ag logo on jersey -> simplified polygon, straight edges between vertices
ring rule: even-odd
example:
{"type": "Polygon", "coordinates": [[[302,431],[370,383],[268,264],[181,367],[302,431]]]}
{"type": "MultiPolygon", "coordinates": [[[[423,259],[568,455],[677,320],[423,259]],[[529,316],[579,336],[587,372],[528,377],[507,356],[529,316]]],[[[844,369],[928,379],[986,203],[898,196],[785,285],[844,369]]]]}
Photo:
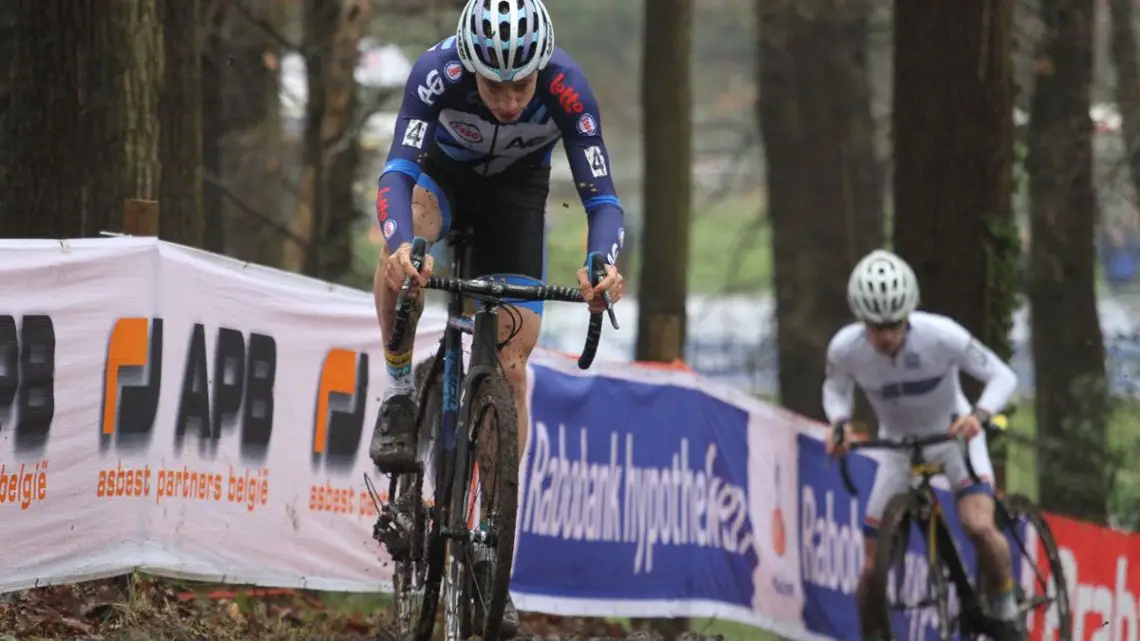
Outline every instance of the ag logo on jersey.
{"type": "Polygon", "coordinates": [[[447,64],[444,69],[445,77],[451,82],[456,82],[461,79],[463,72],[463,68],[460,62],[453,61],[447,64]]]}
{"type": "Polygon", "coordinates": [[[577,122],[576,129],[581,135],[592,136],[597,133],[597,128],[596,123],[592,116],[588,113],[586,113],[581,116],[577,122]]]}

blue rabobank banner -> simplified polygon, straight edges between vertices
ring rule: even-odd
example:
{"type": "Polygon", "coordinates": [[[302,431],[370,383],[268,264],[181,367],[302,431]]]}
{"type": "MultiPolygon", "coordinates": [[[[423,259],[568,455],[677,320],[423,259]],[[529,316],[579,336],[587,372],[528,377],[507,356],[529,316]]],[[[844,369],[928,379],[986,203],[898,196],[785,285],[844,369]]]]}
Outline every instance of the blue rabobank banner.
{"type": "Polygon", "coordinates": [[[594,599],[707,600],[750,608],[753,599],[754,535],[748,516],[748,412],[695,389],[596,376],[579,376],[540,366],[535,367],[530,444],[523,470],[518,549],[512,586],[519,591],[550,596],[594,599]]]}
{"type": "MultiPolygon", "coordinates": [[[[520,476],[520,500],[512,590],[521,609],[577,616],[687,616],[727,618],[756,625],[793,640],[860,639],[855,595],[865,556],[865,500],[872,488],[878,463],[868,456],[851,455],[850,468],[858,495],[850,496],[843,485],[838,463],[825,456],[820,425],[683,371],[652,370],[624,364],[601,364],[585,374],[571,359],[541,352],[531,362],[530,433],[520,476]]],[[[916,603],[926,598],[928,569],[923,533],[913,528],[906,556],[904,580],[890,588],[894,602],[916,603]]],[[[936,611],[929,608],[897,614],[893,628],[907,639],[936,639],[936,611]]],[[[973,575],[976,555],[959,528],[952,495],[937,489],[967,567],[973,575]]]]}

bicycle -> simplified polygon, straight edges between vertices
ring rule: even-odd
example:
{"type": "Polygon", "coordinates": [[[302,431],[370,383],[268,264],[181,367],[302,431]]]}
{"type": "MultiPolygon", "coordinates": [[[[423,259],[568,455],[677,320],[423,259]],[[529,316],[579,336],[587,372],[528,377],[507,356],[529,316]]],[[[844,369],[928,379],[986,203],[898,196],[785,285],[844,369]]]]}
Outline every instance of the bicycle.
{"type": "MultiPolygon", "coordinates": [[[[499,639],[513,561],[518,489],[517,426],[514,399],[497,358],[498,350],[515,336],[498,342],[498,309],[516,314],[508,300],[583,302],[582,293],[576,288],[517,284],[481,279],[430,277],[424,288],[448,292],[446,328],[435,357],[416,366],[416,428],[421,435],[417,469],[391,475],[387,502],[381,502],[366,474],[365,479],[379,514],[373,534],[393,558],[397,629],[402,640],[428,641],[433,635],[442,581],[444,585],[444,628],[447,641],[469,637],[474,628],[485,641],[499,639]],[[429,506],[423,501],[426,453],[435,461],[433,501],[429,506]],[[464,372],[462,335],[472,336],[469,370],[464,372]],[[474,497],[476,487],[497,490],[496,496],[476,504],[474,497]],[[471,316],[464,314],[465,296],[478,300],[479,309],[471,316]],[[495,421],[491,426],[483,422],[493,414],[495,421]],[[490,570],[477,571],[479,562],[490,570]]],[[[454,251],[450,274],[463,275],[468,264],[469,230],[451,231],[445,240],[454,251]]],[[[390,348],[401,344],[410,312],[409,277],[398,294],[390,348]]],[[[577,365],[588,370],[596,354],[602,327],[602,313],[591,313],[585,345],[577,365]]],[[[417,270],[421,269],[428,244],[418,237],[412,243],[411,258],[417,270]]],[[[601,257],[593,254],[590,262],[591,282],[596,286],[605,274],[601,257]]],[[[619,328],[607,294],[605,300],[611,326],[619,328]]]]}
{"type": "MultiPolygon", "coordinates": [[[[878,546],[874,570],[878,601],[884,606],[879,615],[887,640],[899,638],[892,630],[892,610],[930,608],[932,600],[937,614],[938,638],[947,641],[956,631],[963,639],[975,639],[982,635],[998,639],[1004,625],[987,611],[985,581],[981,580],[981,563],[976,567],[977,585],[972,583],[930,481],[942,471],[941,466],[925,463],[923,448],[952,441],[960,443],[969,475],[975,483],[981,482],[970,461],[965,439],[943,434],[894,440],[879,439],[850,442],[849,451],[872,449],[909,451],[911,483],[908,490],[893,497],[885,509],[878,530],[878,546]],[[906,572],[905,557],[911,525],[917,525],[925,537],[928,587],[934,596],[910,607],[889,605],[889,587],[896,560],[904,562],[896,577],[895,595],[902,595],[906,572]],[[951,585],[955,590],[958,606],[957,616],[951,614],[951,585]]],[[[1037,507],[1025,495],[1015,494],[995,501],[995,520],[999,531],[1004,531],[1025,558],[1029,556],[1017,526],[1021,521],[1036,529],[1048,562],[1052,592],[1037,565],[1033,565],[1037,586],[1042,588],[1042,596],[1028,597],[1020,583],[1015,583],[1018,617],[1021,623],[1030,612],[1054,602],[1057,606],[1057,641],[1069,641],[1073,632],[1067,585],[1054,537],[1037,507]]],[[[988,437],[1001,435],[1007,427],[1007,417],[998,415],[982,426],[988,437]]],[[[840,470],[845,489],[853,496],[859,496],[843,457],[840,470]]]]}

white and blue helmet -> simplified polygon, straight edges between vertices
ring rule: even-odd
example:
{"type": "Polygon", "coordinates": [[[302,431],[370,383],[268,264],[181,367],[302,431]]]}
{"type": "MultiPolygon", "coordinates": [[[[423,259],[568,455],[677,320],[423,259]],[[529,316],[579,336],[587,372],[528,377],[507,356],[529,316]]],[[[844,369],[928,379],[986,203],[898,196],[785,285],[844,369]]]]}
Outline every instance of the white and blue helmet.
{"type": "Polygon", "coordinates": [[[461,62],[467,70],[496,82],[509,82],[523,78],[546,67],[554,52],[554,31],[548,12],[541,0],[469,0],[460,14],[457,30],[458,50],[461,62]]]}

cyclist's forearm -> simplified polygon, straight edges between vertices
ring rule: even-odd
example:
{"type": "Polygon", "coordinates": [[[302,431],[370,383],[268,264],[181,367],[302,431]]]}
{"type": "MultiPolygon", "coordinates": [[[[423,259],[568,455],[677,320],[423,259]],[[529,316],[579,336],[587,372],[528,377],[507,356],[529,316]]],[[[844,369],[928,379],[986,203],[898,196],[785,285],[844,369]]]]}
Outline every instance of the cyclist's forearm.
{"type": "Polygon", "coordinates": [[[416,179],[410,173],[418,169],[406,161],[398,160],[388,163],[377,184],[377,221],[389,249],[393,251],[405,242],[411,242],[413,234],[412,197],[416,179]]]}
{"type": "Polygon", "coordinates": [[[616,197],[612,197],[613,202],[587,203],[587,220],[588,224],[587,247],[587,254],[596,252],[605,258],[607,263],[614,264],[618,253],[624,243],[624,213],[616,201],[616,197]]]}
{"type": "Polygon", "coordinates": [[[1001,412],[1015,393],[1018,383],[1016,373],[1003,361],[994,356],[985,363],[985,367],[978,370],[977,376],[985,385],[977,401],[976,406],[992,415],[1001,412]]]}
{"type": "Polygon", "coordinates": [[[833,376],[829,376],[825,379],[822,390],[822,401],[824,412],[830,425],[850,418],[854,407],[854,385],[848,380],[843,380],[833,376]]]}

